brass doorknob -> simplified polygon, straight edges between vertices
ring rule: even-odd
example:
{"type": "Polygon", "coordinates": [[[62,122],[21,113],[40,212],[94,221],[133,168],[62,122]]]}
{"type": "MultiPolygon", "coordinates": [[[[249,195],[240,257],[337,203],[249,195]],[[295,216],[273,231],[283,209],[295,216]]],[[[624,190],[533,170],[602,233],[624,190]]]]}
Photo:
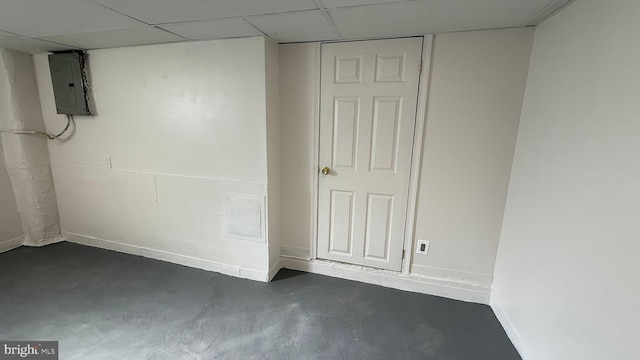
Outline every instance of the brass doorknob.
{"type": "Polygon", "coordinates": [[[321,173],[324,175],[329,175],[331,171],[332,170],[328,167],[325,167],[321,169],[321,173]]]}

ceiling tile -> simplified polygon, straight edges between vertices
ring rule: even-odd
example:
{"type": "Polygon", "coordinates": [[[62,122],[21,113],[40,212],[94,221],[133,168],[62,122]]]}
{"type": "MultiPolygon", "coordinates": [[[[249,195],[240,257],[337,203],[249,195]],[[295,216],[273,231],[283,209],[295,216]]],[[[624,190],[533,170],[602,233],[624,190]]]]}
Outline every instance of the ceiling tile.
{"type": "Polygon", "coordinates": [[[314,0],[189,0],[135,0],[93,0],[108,7],[150,24],[156,24],[225,18],[306,10],[318,8],[314,0]]]}
{"type": "Polygon", "coordinates": [[[150,0],[93,0],[98,3],[150,24],[177,22],[198,20],[215,18],[215,9],[212,4],[204,0],[182,0],[178,1],[172,0],[158,0],[154,1],[150,0]]]}
{"type": "Polygon", "coordinates": [[[218,18],[227,17],[246,16],[253,15],[270,14],[318,9],[318,7],[314,0],[207,0],[213,4],[219,14],[218,18]]]}
{"type": "Polygon", "coordinates": [[[314,41],[327,40],[337,40],[338,36],[330,23],[326,20],[321,11],[295,12],[294,13],[249,17],[247,20],[271,38],[281,43],[292,42],[314,41]]]}
{"type": "Polygon", "coordinates": [[[3,38],[16,36],[18,35],[11,33],[8,32],[0,31],[0,38],[3,38]]]}
{"type": "Polygon", "coordinates": [[[119,29],[141,26],[141,23],[121,14],[85,0],[58,0],[54,1],[36,0],[1,0],[0,22],[3,30],[26,36],[43,36],[92,31],[119,29]]]}
{"type": "Polygon", "coordinates": [[[42,39],[83,49],[89,49],[110,48],[149,44],[172,42],[185,40],[180,37],[160,29],[150,26],[146,27],[98,32],[93,32],[55,36],[43,38],[42,39]]]}
{"type": "Polygon", "coordinates": [[[372,5],[330,9],[329,12],[337,28],[345,39],[359,39],[385,37],[419,35],[433,33],[523,26],[547,4],[549,0],[491,0],[483,1],[449,0],[447,1],[415,1],[378,5],[372,5]]]}
{"type": "Polygon", "coordinates": [[[326,8],[343,7],[364,5],[379,4],[398,2],[405,1],[411,1],[409,0],[321,0],[322,5],[326,8]]]}
{"type": "Polygon", "coordinates": [[[202,21],[189,22],[159,25],[159,27],[186,38],[194,40],[208,40],[228,38],[254,36],[259,36],[263,34],[241,18],[235,18],[233,19],[222,19],[202,21]]]}
{"type": "Polygon", "coordinates": [[[6,38],[0,38],[0,48],[4,48],[9,49],[20,51],[28,53],[40,53],[54,51],[72,50],[74,48],[67,46],[53,43],[31,38],[17,37],[8,37],[6,38]]]}
{"type": "Polygon", "coordinates": [[[140,19],[191,39],[212,39],[261,35],[253,28],[241,21],[242,16],[279,42],[299,42],[324,40],[356,39],[418,35],[434,33],[520,26],[537,23],[569,0],[267,0],[0,0],[0,40],[21,37],[4,43],[31,51],[59,50],[54,44],[21,38],[56,38],[86,48],[121,46],[172,41],[180,39],[146,26],[140,19]],[[320,3],[326,7],[332,19],[326,19],[326,13],[317,9],[320,3]],[[70,36],[78,33],[91,33],[83,36],[70,36]],[[139,29],[130,31],[114,31],[124,29],[139,29]],[[336,32],[331,20],[341,32],[336,32]]]}

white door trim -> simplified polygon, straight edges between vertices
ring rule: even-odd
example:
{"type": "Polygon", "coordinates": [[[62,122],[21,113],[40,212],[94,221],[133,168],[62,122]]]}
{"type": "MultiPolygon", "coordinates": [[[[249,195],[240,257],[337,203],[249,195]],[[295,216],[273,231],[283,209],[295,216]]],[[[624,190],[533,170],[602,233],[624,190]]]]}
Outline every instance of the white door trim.
{"type": "MultiPolygon", "coordinates": [[[[407,213],[405,228],[404,245],[405,256],[402,263],[401,273],[409,275],[412,256],[414,230],[417,207],[417,200],[425,126],[427,109],[433,38],[433,34],[423,35],[422,64],[422,70],[420,74],[413,144],[407,213]]],[[[317,259],[318,233],[319,174],[320,166],[319,161],[320,105],[321,81],[321,43],[316,43],[315,48],[315,68],[314,80],[316,85],[315,89],[314,104],[314,152],[313,156],[314,172],[312,179],[313,196],[311,213],[313,214],[312,225],[312,235],[310,250],[310,258],[313,260],[317,259]]]]}
{"type": "Polygon", "coordinates": [[[313,166],[313,170],[312,185],[313,193],[311,215],[312,213],[312,237],[310,240],[310,259],[317,259],[318,221],[319,182],[319,175],[320,167],[319,163],[320,145],[319,139],[320,129],[320,102],[321,80],[321,42],[314,44],[315,57],[314,72],[315,89],[314,98],[314,122],[313,127],[314,131],[313,166]]]}
{"type": "Polygon", "coordinates": [[[425,35],[423,40],[422,59],[422,65],[419,82],[418,97],[416,116],[416,120],[414,132],[413,151],[411,165],[409,192],[409,197],[407,205],[407,213],[406,217],[404,247],[405,256],[403,260],[402,269],[402,274],[409,274],[412,260],[415,228],[415,223],[417,212],[418,193],[421,168],[421,162],[427,113],[432,51],[433,39],[433,35],[425,35]]]}

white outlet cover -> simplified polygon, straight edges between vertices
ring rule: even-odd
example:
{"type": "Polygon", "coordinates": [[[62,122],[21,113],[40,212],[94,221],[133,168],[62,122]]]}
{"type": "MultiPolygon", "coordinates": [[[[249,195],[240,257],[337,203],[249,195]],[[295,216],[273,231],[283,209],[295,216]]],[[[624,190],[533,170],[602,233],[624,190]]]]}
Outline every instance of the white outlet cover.
{"type": "Polygon", "coordinates": [[[428,240],[423,240],[421,239],[417,241],[416,252],[418,254],[427,255],[429,251],[429,245],[430,245],[428,240]]]}

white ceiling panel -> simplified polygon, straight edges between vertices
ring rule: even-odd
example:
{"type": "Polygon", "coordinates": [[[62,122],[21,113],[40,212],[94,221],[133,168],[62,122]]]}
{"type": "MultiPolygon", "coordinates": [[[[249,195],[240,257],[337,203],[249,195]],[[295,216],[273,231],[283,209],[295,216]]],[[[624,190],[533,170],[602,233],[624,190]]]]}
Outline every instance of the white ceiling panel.
{"type": "Polygon", "coordinates": [[[444,32],[523,26],[540,12],[550,0],[501,0],[479,1],[459,0],[437,1],[425,1],[421,0],[381,5],[375,5],[330,9],[329,12],[336,26],[345,39],[359,39],[381,37],[404,36],[444,32]]]}
{"type": "Polygon", "coordinates": [[[327,40],[381,38],[447,32],[523,26],[538,23],[571,0],[0,0],[0,39],[20,38],[2,43],[30,51],[60,50],[59,45],[21,38],[45,38],[88,49],[188,40],[203,40],[266,35],[279,42],[303,42],[327,40]],[[158,25],[154,29],[147,24],[158,25]]]}
{"type": "Polygon", "coordinates": [[[326,8],[343,7],[364,5],[379,4],[399,2],[406,1],[412,1],[410,0],[321,0],[322,5],[326,8]]]}
{"type": "Polygon", "coordinates": [[[3,0],[0,4],[0,25],[3,30],[26,36],[43,36],[105,30],[121,29],[141,26],[141,23],[123,15],[86,0],[3,0]]]}
{"type": "Polygon", "coordinates": [[[67,46],[53,43],[30,38],[18,37],[9,37],[5,38],[0,38],[0,48],[4,48],[9,49],[20,51],[28,53],[40,53],[44,52],[55,51],[71,50],[74,48],[67,46]]]}
{"type": "Polygon", "coordinates": [[[150,24],[156,24],[225,18],[306,10],[318,8],[314,0],[182,0],[178,1],[174,0],[93,0],[108,7],[150,24]]]}
{"type": "Polygon", "coordinates": [[[93,32],[47,37],[41,39],[84,49],[112,48],[147,44],[152,44],[181,41],[185,39],[160,29],[149,26],[146,27],[99,32],[93,32]]]}
{"type": "Polygon", "coordinates": [[[177,22],[199,20],[215,18],[216,16],[215,8],[210,3],[205,0],[137,0],[95,0],[96,2],[115,10],[150,24],[177,22]]]}
{"type": "Polygon", "coordinates": [[[219,14],[218,18],[268,14],[289,12],[318,9],[317,4],[312,0],[207,0],[213,4],[219,14]]]}
{"type": "Polygon", "coordinates": [[[259,16],[247,18],[248,21],[274,40],[282,43],[291,42],[316,41],[325,40],[335,40],[339,38],[332,26],[323,15],[321,11],[309,11],[305,12],[300,12],[283,14],[259,16]]]}
{"type": "Polygon", "coordinates": [[[259,36],[263,34],[241,18],[235,18],[233,19],[222,19],[202,21],[189,22],[160,25],[158,26],[162,28],[188,39],[197,40],[208,40],[228,38],[254,36],[259,36]]]}

